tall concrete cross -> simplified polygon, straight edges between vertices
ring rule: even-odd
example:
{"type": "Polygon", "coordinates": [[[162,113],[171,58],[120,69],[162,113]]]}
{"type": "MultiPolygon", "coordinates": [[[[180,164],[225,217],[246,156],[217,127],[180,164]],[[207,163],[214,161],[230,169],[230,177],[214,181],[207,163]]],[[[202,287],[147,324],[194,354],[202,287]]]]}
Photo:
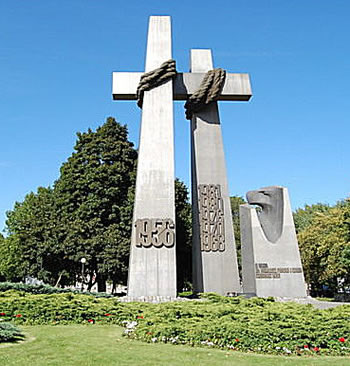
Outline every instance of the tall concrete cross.
{"type": "MultiPolygon", "coordinates": [[[[144,93],[139,149],[135,198],[128,282],[128,297],[153,296],[176,297],[175,227],[174,182],[174,158],[173,111],[172,100],[185,100],[198,89],[206,72],[200,73],[179,73],[173,81],[169,81],[149,91],[144,93]]],[[[171,59],[171,34],[170,17],[164,16],[151,16],[149,25],[145,73],[157,68],[165,61],[171,59]]],[[[137,100],[136,91],[143,72],[114,72],[113,77],[113,100],[137,100]]],[[[249,78],[247,74],[228,74],[219,100],[248,100],[250,96],[250,89],[249,78]]]]}
{"type": "MultiPolygon", "coordinates": [[[[191,120],[191,152],[192,182],[193,244],[192,248],[193,278],[193,284],[195,292],[214,292],[224,295],[233,292],[240,292],[240,285],[229,193],[221,127],[217,103],[213,102],[194,115],[191,120]]],[[[191,50],[191,72],[196,73],[202,73],[213,69],[211,50],[191,50]]],[[[246,76],[245,83],[240,89],[241,100],[248,100],[251,95],[250,85],[248,76],[246,76]]],[[[229,100],[238,100],[234,98],[229,100]]]]}

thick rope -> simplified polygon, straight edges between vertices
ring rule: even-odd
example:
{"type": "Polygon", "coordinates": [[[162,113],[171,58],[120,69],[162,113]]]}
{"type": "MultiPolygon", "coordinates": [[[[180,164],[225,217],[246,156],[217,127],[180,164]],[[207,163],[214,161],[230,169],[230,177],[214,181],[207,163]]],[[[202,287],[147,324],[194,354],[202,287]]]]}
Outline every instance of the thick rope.
{"type": "Polygon", "coordinates": [[[198,112],[210,103],[218,100],[224,85],[226,76],[226,71],[220,68],[219,68],[208,71],[204,77],[198,90],[189,97],[185,104],[186,113],[186,117],[189,121],[191,119],[194,113],[198,112]]]}
{"type": "Polygon", "coordinates": [[[160,67],[154,70],[147,73],[143,74],[140,80],[137,90],[137,105],[142,108],[144,92],[156,87],[169,80],[170,79],[175,77],[177,73],[176,70],[176,64],[175,60],[171,59],[162,64],[160,67]]]}

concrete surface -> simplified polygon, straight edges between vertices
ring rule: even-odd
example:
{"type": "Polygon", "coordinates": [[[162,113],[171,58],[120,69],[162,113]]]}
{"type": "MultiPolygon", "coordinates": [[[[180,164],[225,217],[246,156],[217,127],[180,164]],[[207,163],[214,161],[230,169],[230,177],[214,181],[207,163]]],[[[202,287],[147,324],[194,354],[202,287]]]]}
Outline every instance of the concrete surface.
{"type": "MultiPolygon", "coordinates": [[[[147,296],[176,297],[176,264],[175,241],[171,246],[162,245],[160,237],[166,229],[174,238],[175,232],[174,226],[169,227],[169,223],[175,222],[174,163],[173,99],[173,92],[172,79],[164,84],[144,93],[140,138],[136,185],[128,280],[128,296],[133,297],[147,296]]],[[[145,73],[157,68],[165,61],[171,59],[171,31],[170,16],[151,16],[149,24],[145,73]]]]}

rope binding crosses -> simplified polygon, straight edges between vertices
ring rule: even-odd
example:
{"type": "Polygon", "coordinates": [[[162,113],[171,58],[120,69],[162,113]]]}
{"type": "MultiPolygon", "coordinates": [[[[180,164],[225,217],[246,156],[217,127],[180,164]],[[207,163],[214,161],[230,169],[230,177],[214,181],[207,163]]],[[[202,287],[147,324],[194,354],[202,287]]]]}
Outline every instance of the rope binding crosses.
{"type": "Polygon", "coordinates": [[[142,108],[144,92],[152,89],[162,84],[170,79],[175,77],[177,73],[176,68],[176,60],[171,59],[166,61],[158,68],[142,75],[137,89],[137,105],[142,108]]]}
{"type": "Polygon", "coordinates": [[[189,97],[185,104],[186,116],[187,119],[190,120],[194,113],[198,112],[211,103],[217,101],[221,93],[225,83],[226,75],[226,71],[220,68],[219,68],[208,71],[204,77],[198,90],[189,97]]]}

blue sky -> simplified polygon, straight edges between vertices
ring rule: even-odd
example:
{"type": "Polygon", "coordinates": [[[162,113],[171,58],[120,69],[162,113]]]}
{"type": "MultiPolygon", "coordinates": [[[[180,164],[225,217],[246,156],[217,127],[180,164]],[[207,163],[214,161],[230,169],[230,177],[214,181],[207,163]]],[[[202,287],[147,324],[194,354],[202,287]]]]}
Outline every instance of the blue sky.
{"type": "MultiPolygon", "coordinates": [[[[284,0],[177,1],[59,0],[1,0],[0,8],[0,230],[3,225],[6,211],[12,209],[15,201],[22,201],[26,194],[40,186],[49,186],[58,178],[60,166],[72,153],[77,131],[86,131],[89,127],[95,129],[110,115],[128,126],[131,140],[138,146],[140,114],[135,102],[111,101],[111,71],[142,71],[144,67],[148,19],[149,15],[172,15],[173,57],[177,60],[177,71],[189,71],[189,49],[194,48],[212,48],[215,66],[234,72],[246,72],[250,74],[254,96],[250,102],[220,102],[220,110],[231,195],[243,195],[249,190],[269,185],[282,185],[289,188],[293,208],[318,202],[333,203],[348,196],[350,191],[349,106],[350,60],[349,24],[350,2],[346,0],[284,0]]],[[[189,126],[184,114],[182,101],[173,104],[175,111],[176,175],[189,185],[189,126]]]]}

